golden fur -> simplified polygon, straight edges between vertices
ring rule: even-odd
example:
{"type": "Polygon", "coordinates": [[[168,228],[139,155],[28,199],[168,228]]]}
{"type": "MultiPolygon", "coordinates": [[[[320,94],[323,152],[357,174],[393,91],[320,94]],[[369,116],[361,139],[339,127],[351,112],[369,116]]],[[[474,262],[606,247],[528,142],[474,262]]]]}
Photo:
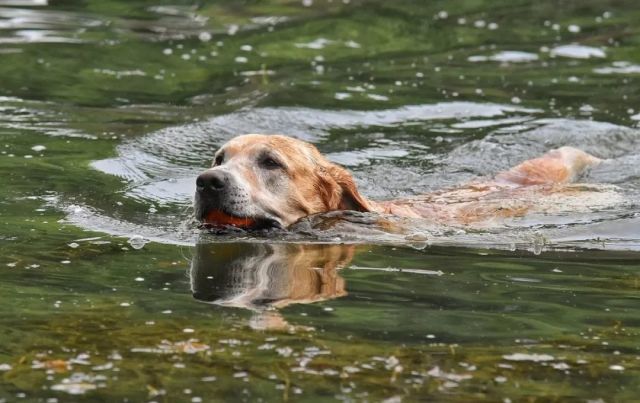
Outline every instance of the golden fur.
{"type": "Polygon", "coordinates": [[[549,195],[568,191],[564,185],[574,180],[587,168],[599,163],[599,159],[572,147],[563,147],[549,152],[540,157],[526,161],[504,172],[499,173],[492,179],[483,180],[422,196],[396,200],[373,202],[361,195],[350,173],[342,167],[327,160],[312,144],[286,136],[250,134],[236,137],[223,146],[216,155],[216,163],[205,175],[222,175],[230,184],[230,190],[224,189],[225,193],[242,194],[242,198],[228,200],[229,196],[222,191],[209,196],[206,186],[200,186],[196,197],[196,205],[202,220],[211,224],[229,224],[242,226],[231,219],[219,222],[220,215],[210,215],[213,219],[208,220],[207,211],[211,210],[247,220],[248,226],[263,215],[284,228],[308,215],[336,210],[353,210],[427,219],[444,224],[470,225],[498,218],[520,216],[532,211],[544,211],[545,205],[539,201],[549,195]],[[271,166],[261,169],[265,157],[271,166]]]}

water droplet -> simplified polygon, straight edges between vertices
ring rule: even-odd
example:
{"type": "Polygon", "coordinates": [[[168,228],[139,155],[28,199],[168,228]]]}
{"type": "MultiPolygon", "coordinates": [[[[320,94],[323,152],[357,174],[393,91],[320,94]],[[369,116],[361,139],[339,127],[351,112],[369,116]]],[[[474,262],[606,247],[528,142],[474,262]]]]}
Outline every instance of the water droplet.
{"type": "Polygon", "coordinates": [[[474,22],[474,26],[477,28],[484,28],[486,26],[486,22],[483,20],[478,20],[474,22]]]}

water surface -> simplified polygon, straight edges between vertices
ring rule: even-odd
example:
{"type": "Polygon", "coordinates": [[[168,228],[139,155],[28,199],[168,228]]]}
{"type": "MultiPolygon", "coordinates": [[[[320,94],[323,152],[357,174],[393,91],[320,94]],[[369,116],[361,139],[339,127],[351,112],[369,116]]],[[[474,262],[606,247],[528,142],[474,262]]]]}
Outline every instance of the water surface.
{"type": "Polygon", "coordinates": [[[640,86],[639,11],[632,1],[443,1],[429,2],[368,0],[231,2],[66,1],[0,0],[0,74],[1,254],[0,401],[146,400],[151,401],[301,401],[536,400],[631,401],[640,394],[638,283],[640,238],[640,86]],[[427,222],[404,222],[410,233],[392,234],[367,223],[368,216],[314,216],[289,233],[216,235],[199,230],[191,218],[195,175],[210,164],[214,150],[234,135],[247,132],[284,133],[315,143],[331,160],[350,168],[363,194],[375,200],[411,196],[486,177],[556,147],[572,144],[607,160],[579,180],[586,187],[616,198],[596,198],[581,209],[567,202],[550,214],[529,216],[486,229],[442,228],[427,222]]]}

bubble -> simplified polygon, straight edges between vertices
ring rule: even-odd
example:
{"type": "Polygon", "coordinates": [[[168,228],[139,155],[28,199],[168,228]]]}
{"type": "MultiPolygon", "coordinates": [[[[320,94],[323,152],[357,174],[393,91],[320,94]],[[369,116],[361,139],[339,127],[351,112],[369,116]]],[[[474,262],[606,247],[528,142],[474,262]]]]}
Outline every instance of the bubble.
{"type": "Polygon", "coordinates": [[[211,33],[204,31],[206,32],[201,32],[198,36],[199,40],[203,42],[207,42],[211,40],[212,38],[212,37],[211,33]]]}
{"type": "Polygon", "coordinates": [[[583,104],[579,109],[580,112],[587,113],[591,113],[595,111],[595,108],[592,106],[588,104],[583,104]]]}
{"type": "Polygon", "coordinates": [[[579,33],[581,30],[580,26],[576,25],[569,25],[568,27],[568,31],[572,33],[579,33]]]}
{"type": "Polygon", "coordinates": [[[138,250],[143,248],[145,244],[149,242],[149,240],[139,235],[133,235],[127,240],[127,244],[128,242],[132,248],[138,250]]]}
{"type": "Polygon", "coordinates": [[[236,24],[233,24],[229,26],[227,31],[228,35],[235,35],[238,31],[240,27],[236,24]]]}

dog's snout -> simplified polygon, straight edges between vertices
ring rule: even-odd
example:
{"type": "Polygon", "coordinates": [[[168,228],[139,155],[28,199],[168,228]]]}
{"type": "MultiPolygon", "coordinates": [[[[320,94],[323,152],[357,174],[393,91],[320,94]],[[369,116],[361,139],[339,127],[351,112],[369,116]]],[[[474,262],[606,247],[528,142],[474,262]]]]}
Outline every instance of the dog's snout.
{"type": "Polygon", "coordinates": [[[212,170],[208,170],[201,174],[197,177],[196,182],[197,190],[200,192],[212,191],[217,192],[224,190],[228,180],[224,172],[212,170]]]}

